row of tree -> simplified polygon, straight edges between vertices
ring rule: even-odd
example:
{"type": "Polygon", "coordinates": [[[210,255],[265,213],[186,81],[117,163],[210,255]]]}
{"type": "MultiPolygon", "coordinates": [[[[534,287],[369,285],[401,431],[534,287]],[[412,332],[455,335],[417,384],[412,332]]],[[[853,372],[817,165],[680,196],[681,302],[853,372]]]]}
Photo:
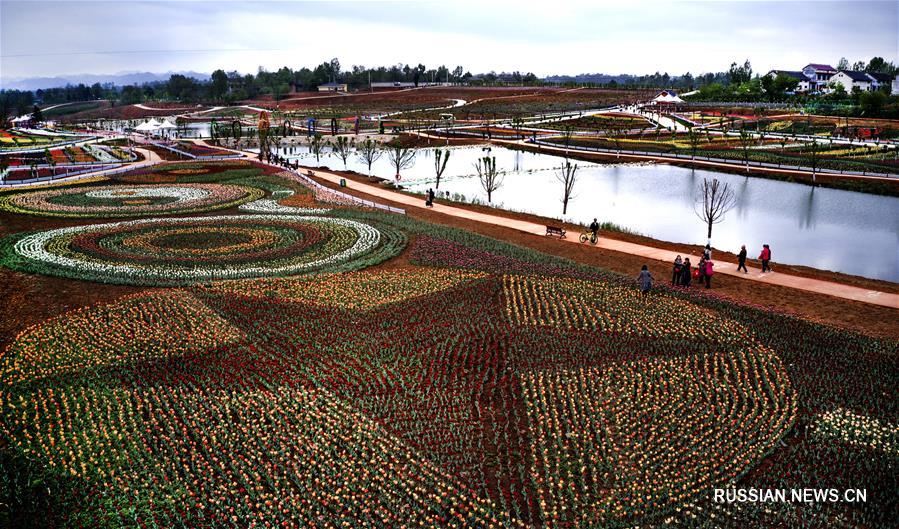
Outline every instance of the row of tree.
{"type": "MultiPolygon", "coordinates": [[[[870,106],[881,100],[877,95],[873,101],[868,98],[861,98],[861,94],[849,94],[840,86],[830,94],[812,95],[794,93],[800,81],[790,75],[780,74],[774,76],[754,74],[750,61],[746,60],[743,64],[732,63],[728,71],[710,83],[699,85],[699,92],[691,99],[699,101],[769,102],[777,102],[796,99],[812,99],[858,105],[863,103],[870,106]]],[[[841,58],[836,69],[860,71],[872,73],[884,73],[895,76],[899,71],[899,67],[881,57],[873,57],[870,62],[856,61],[851,67],[847,58],[841,58]]],[[[889,86],[885,86],[884,91],[889,92],[889,86]]]]}

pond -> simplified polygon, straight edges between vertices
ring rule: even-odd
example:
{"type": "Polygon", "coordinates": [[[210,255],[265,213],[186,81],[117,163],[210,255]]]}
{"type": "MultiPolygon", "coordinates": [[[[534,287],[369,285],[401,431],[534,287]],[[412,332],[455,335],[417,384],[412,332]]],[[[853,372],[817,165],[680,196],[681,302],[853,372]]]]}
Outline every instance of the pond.
{"type": "MultiPolygon", "coordinates": [[[[569,204],[567,215],[562,215],[561,184],[554,178],[565,159],[555,156],[517,151],[493,146],[488,154],[496,157],[497,168],[506,173],[502,187],[493,194],[493,204],[499,207],[587,224],[595,217],[657,239],[681,243],[706,244],[706,228],[693,211],[696,186],[705,178],[716,178],[729,184],[735,192],[737,204],[713,230],[712,246],[737,253],[742,243],[746,245],[751,257],[757,257],[763,243],[771,245],[774,262],[796,264],[899,283],[899,198],[880,196],[668,165],[600,165],[579,161],[573,200],[569,204]]],[[[475,161],[489,152],[480,147],[453,147],[439,190],[486,202],[486,197],[473,168],[475,161]]],[[[401,184],[412,191],[423,192],[434,185],[434,149],[419,149],[412,167],[402,172],[401,184]]],[[[305,147],[286,147],[281,152],[290,159],[298,159],[304,164],[317,165],[305,147]]],[[[390,178],[395,172],[385,154],[372,168],[374,175],[390,178]]],[[[322,156],[320,164],[342,170],[343,162],[333,154],[322,156]]],[[[352,155],[346,168],[365,174],[368,168],[352,155]]]]}

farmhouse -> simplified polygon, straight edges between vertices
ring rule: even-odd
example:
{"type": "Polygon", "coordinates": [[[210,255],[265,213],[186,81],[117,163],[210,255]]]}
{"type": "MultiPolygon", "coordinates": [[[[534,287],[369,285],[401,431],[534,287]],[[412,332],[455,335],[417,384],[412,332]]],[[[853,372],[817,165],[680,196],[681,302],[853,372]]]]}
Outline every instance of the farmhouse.
{"type": "Polygon", "coordinates": [[[894,76],[885,73],[877,72],[867,72],[867,75],[872,79],[871,90],[878,90],[885,87],[889,87],[894,80],[894,76]]]}
{"type": "Polygon", "coordinates": [[[796,92],[808,92],[811,88],[812,83],[809,77],[808,77],[801,71],[771,70],[767,75],[773,79],[779,75],[783,75],[797,80],[798,82],[796,89],[796,92]]]}
{"type": "Polygon", "coordinates": [[[812,63],[807,65],[802,69],[802,73],[809,79],[811,91],[821,91],[827,87],[829,81],[838,71],[831,66],[824,64],[816,64],[812,63]]]}
{"type": "Polygon", "coordinates": [[[344,83],[338,83],[330,82],[318,86],[318,91],[323,92],[348,92],[348,85],[344,83]]]}
{"type": "Polygon", "coordinates": [[[874,79],[864,72],[846,70],[842,70],[832,76],[828,86],[842,85],[846,92],[851,92],[856,89],[863,91],[868,91],[872,90],[872,80],[874,79]]]}

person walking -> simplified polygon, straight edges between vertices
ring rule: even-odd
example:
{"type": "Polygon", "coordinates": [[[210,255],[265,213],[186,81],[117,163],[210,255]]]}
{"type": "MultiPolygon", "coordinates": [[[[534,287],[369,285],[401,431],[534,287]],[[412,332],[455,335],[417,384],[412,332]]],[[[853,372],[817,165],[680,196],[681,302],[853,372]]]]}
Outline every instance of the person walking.
{"type": "Polygon", "coordinates": [[[709,259],[705,261],[705,272],[704,276],[705,280],[705,285],[706,289],[711,288],[711,279],[714,273],[714,265],[713,261],[709,259]]]}
{"type": "Polygon", "coordinates": [[[637,281],[640,285],[641,291],[644,295],[649,292],[652,286],[653,277],[649,271],[648,266],[644,264],[641,269],[639,276],[637,277],[637,281]]]}
{"type": "Polygon", "coordinates": [[[763,244],[763,248],[759,256],[762,263],[762,273],[767,271],[771,271],[769,264],[771,257],[771,252],[770,248],[768,244],[763,244]]]}
{"type": "Polygon", "coordinates": [[[746,266],[747,251],[745,245],[741,245],[741,250],[738,255],[738,266],[737,271],[743,270],[745,274],[748,273],[746,266]]]}
{"type": "Polygon", "coordinates": [[[681,280],[681,285],[685,287],[690,287],[692,280],[692,275],[691,263],[689,257],[685,259],[682,267],[681,280]]]}
{"type": "Polygon", "coordinates": [[[682,259],[680,255],[677,255],[673,266],[672,285],[679,286],[681,282],[681,277],[683,265],[682,259]]]}

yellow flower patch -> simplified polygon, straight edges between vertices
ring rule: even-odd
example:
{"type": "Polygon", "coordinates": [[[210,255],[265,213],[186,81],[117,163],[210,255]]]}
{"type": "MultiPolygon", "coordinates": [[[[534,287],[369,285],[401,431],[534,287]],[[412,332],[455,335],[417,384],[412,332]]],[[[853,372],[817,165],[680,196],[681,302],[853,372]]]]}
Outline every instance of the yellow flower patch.
{"type": "Polygon", "coordinates": [[[203,288],[222,293],[228,293],[254,297],[270,297],[278,300],[349,309],[365,310],[430,294],[451,288],[465,281],[486,277],[484,273],[459,270],[417,268],[404,270],[364,271],[289,278],[272,278],[238,281],[219,282],[203,288]]]}
{"type": "Polygon", "coordinates": [[[240,332],[186,291],[176,290],[137,294],[125,297],[111,303],[86,307],[64,314],[28,329],[18,336],[0,364],[0,377],[8,384],[43,378],[77,370],[143,359],[174,356],[230,343],[241,338],[240,332]]]}
{"type": "Polygon", "coordinates": [[[585,330],[595,330],[655,336],[671,336],[687,338],[705,338],[715,341],[742,343],[752,339],[747,329],[734,321],[722,318],[712,311],[677,298],[653,293],[643,295],[639,291],[603,282],[545,276],[528,276],[506,275],[504,279],[504,298],[506,315],[512,323],[523,325],[549,326],[585,330]]]}

